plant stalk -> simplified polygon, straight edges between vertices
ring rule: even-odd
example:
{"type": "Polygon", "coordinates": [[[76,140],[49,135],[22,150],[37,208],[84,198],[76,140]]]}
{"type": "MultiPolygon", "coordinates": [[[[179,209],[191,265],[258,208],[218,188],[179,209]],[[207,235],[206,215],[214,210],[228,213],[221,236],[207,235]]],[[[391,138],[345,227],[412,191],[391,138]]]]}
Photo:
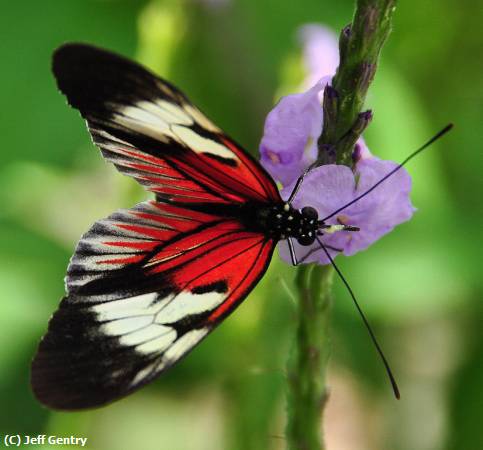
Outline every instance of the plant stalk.
{"type": "Polygon", "coordinates": [[[329,324],[333,270],[331,266],[302,265],[298,270],[296,280],[296,286],[299,300],[297,312],[297,318],[298,322],[295,343],[287,369],[288,377],[288,403],[289,419],[287,427],[288,449],[293,450],[318,450],[323,448],[321,442],[321,429],[323,408],[328,396],[325,377],[329,353],[329,324]]]}
{"type": "Polygon", "coordinates": [[[383,45],[391,29],[391,22],[397,0],[357,0],[356,9],[352,23],[342,30],[339,41],[340,63],[332,82],[332,89],[326,90],[324,96],[324,118],[323,131],[318,142],[320,160],[328,146],[335,149],[337,163],[352,166],[352,155],[354,143],[364,130],[368,123],[361,114],[367,92],[376,72],[379,56],[383,45]]]}
{"type": "MultiPolygon", "coordinates": [[[[353,22],[342,30],[339,42],[340,64],[331,84],[325,91],[323,103],[324,115],[323,131],[318,141],[319,152],[317,165],[330,163],[334,154],[337,163],[352,166],[354,145],[372,119],[372,111],[362,111],[369,86],[374,77],[381,49],[390,31],[396,0],[357,0],[353,22]]],[[[297,318],[298,322],[294,347],[287,367],[288,385],[288,422],[286,431],[288,450],[323,450],[321,429],[324,407],[328,397],[326,374],[329,357],[329,332],[331,292],[334,271],[331,266],[302,265],[297,269],[296,284],[298,296],[297,318]]]]}

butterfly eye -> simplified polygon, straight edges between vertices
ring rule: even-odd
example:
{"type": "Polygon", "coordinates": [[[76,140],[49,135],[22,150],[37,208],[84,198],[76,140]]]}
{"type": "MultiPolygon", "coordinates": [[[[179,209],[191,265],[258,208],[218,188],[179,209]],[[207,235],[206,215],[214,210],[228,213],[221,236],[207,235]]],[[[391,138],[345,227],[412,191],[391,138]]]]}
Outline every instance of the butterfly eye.
{"type": "Polygon", "coordinates": [[[309,234],[304,234],[300,236],[297,240],[300,245],[304,246],[308,246],[312,244],[315,240],[315,235],[311,232],[307,233],[309,234]]]}
{"type": "Polygon", "coordinates": [[[303,207],[301,211],[303,217],[310,220],[312,219],[316,220],[318,217],[318,212],[313,207],[305,206],[307,207],[303,207]]]}

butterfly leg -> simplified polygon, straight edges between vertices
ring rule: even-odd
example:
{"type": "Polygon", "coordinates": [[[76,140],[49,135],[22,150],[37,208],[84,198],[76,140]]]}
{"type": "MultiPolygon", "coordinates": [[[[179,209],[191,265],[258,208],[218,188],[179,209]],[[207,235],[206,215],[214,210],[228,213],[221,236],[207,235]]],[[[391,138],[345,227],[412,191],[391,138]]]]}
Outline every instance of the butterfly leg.
{"type": "Polygon", "coordinates": [[[300,175],[287,201],[290,205],[297,194],[306,175],[315,167],[315,163],[312,163],[309,167],[305,169],[303,173],[300,175]]]}
{"type": "MultiPolygon", "coordinates": [[[[321,250],[321,248],[313,248],[303,256],[299,262],[300,263],[305,262],[307,258],[313,254],[314,253],[321,250]]],[[[339,248],[324,244],[326,248],[334,251],[340,253],[344,250],[339,248]]]]}
{"type": "Polygon", "coordinates": [[[300,263],[297,260],[297,259],[295,251],[292,240],[289,238],[288,237],[287,241],[290,252],[292,263],[295,267],[296,266],[300,263]]]}

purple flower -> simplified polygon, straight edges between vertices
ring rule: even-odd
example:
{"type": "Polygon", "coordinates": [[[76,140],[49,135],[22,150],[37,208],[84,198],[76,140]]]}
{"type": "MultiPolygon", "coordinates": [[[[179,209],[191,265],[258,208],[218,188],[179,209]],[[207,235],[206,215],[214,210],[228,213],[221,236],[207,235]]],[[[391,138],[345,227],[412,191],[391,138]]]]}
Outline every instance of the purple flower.
{"type": "Polygon", "coordinates": [[[304,89],[311,87],[321,79],[325,77],[329,80],[335,75],[339,62],[339,55],[337,38],[333,31],[327,28],[317,24],[309,24],[302,26],[299,30],[299,37],[303,47],[303,60],[307,75],[302,85],[304,89]]]}
{"type": "MultiPolygon", "coordinates": [[[[323,115],[321,100],[325,86],[330,83],[339,62],[337,38],[334,33],[327,28],[317,25],[305,25],[300,30],[300,34],[304,47],[304,61],[308,74],[302,85],[308,85],[309,89],[302,93],[289,95],[282,98],[267,116],[260,146],[261,163],[274,179],[286,186],[294,182],[303,171],[317,158],[317,140],[322,131],[323,115]]],[[[357,142],[355,155],[357,159],[370,156],[370,152],[361,137],[357,142]]]]}
{"type": "MultiPolygon", "coordinates": [[[[397,225],[410,219],[414,211],[409,196],[411,188],[411,177],[402,168],[372,192],[327,221],[328,224],[343,224],[356,226],[360,228],[359,232],[341,231],[328,235],[323,235],[321,239],[325,245],[342,251],[347,257],[365,249],[391,230],[397,225]]],[[[360,160],[356,165],[354,173],[349,167],[341,165],[326,165],[318,167],[308,173],[297,196],[292,203],[296,209],[311,205],[319,212],[319,219],[323,219],[367,190],[398,165],[391,161],[385,161],[375,157],[360,160]]],[[[321,264],[328,264],[328,258],[317,242],[308,247],[301,246],[293,240],[299,261],[312,252],[303,262],[317,262],[321,264]]],[[[279,249],[282,257],[286,262],[291,262],[286,241],[281,243],[279,249]]],[[[293,186],[289,186],[281,192],[283,197],[287,198],[293,186]]],[[[331,256],[335,257],[338,252],[329,249],[331,256]]]]}
{"type": "Polygon", "coordinates": [[[289,95],[282,98],[266,118],[263,138],[260,145],[261,163],[274,179],[281,182],[285,186],[291,183],[316,159],[317,151],[317,140],[322,130],[322,109],[317,95],[323,88],[319,83],[304,93],[289,95]]]}
{"type": "MultiPolygon", "coordinates": [[[[319,81],[305,92],[283,97],[268,115],[265,124],[264,135],[260,144],[261,162],[274,179],[283,184],[282,197],[288,198],[298,177],[317,158],[317,140],[322,130],[323,114],[320,100],[325,87],[335,72],[338,63],[336,38],[326,28],[311,25],[301,30],[305,46],[305,61],[310,73],[306,82],[313,83],[314,75],[319,81]]],[[[359,232],[343,231],[323,235],[321,239],[334,258],[340,251],[348,256],[365,249],[400,223],[410,219],[414,211],[409,198],[411,179],[405,169],[401,169],[369,194],[328,220],[326,224],[342,224],[360,227],[359,232]]],[[[294,207],[312,206],[318,211],[319,219],[323,219],[367,190],[394,168],[396,163],[382,160],[373,156],[361,137],[354,147],[353,159],[354,167],[331,164],[316,167],[307,174],[293,203],[294,207]]],[[[301,246],[293,239],[298,260],[328,264],[328,258],[317,242],[307,247],[301,246]]],[[[280,245],[280,254],[287,262],[291,262],[287,243],[283,240],[280,245]]]]}

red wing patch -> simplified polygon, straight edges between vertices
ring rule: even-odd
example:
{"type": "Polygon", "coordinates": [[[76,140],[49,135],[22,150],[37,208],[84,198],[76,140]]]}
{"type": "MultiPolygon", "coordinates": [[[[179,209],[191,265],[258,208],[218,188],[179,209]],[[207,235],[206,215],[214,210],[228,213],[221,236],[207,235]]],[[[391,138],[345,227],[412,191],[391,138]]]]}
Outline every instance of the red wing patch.
{"type": "Polygon", "coordinates": [[[82,237],[71,260],[67,271],[66,284],[66,290],[68,294],[78,294],[80,289],[96,281],[102,285],[102,279],[110,280],[117,277],[125,278],[124,271],[126,267],[134,263],[139,263],[163,244],[182,234],[193,230],[207,223],[221,220],[217,216],[185,209],[172,205],[151,201],[142,203],[131,209],[121,210],[106,218],[95,223],[93,227],[82,237]]]}
{"type": "Polygon", "coordinates": [[[103,405],[126,395],[147,383],[178,361],[198,343],[247,296],[265,272],[269,264],[275,243],[260,233],[246,231],[236,220],[222,218],[153,202],[141,204],[130,210],[124,210],[96,223],[80,242],[69,266],[67,281],[68,294],[51,320],[32,365],[32,383],[35,394],[45,404],[56,409],[79,409],[103,405]]]}

